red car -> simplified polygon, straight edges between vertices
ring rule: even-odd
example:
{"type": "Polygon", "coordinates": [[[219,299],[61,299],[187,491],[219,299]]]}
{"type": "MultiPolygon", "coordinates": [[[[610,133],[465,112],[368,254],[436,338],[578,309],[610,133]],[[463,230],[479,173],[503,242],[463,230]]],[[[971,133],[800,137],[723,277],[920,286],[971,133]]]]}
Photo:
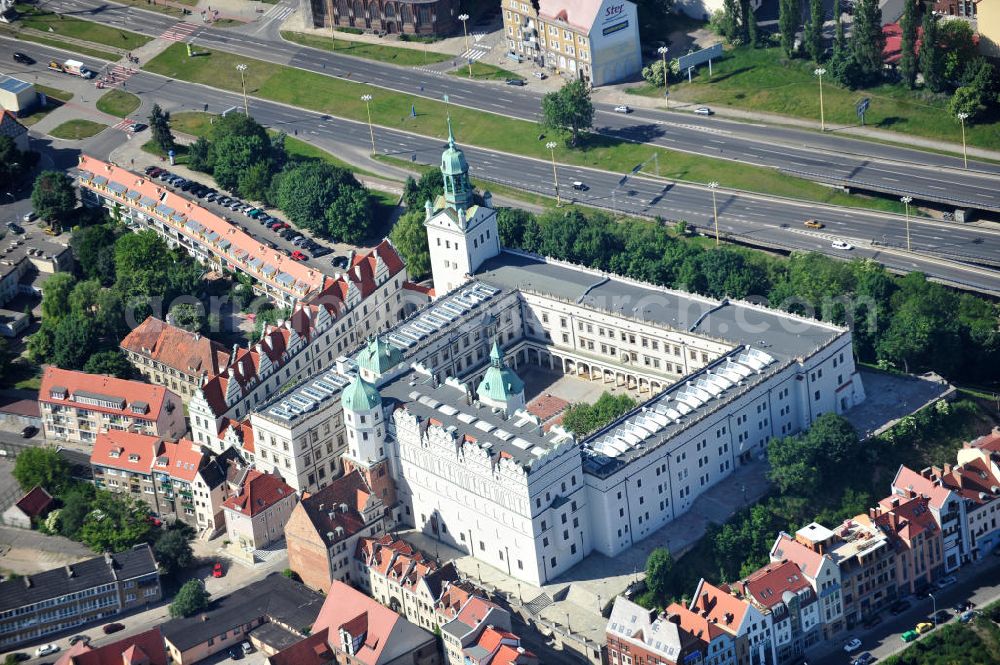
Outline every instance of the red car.
{"type": "Polygon", "coordinates": [[[148,517],[148,521],[155,527],[161,527],[162,525],[162,521],[158,518],[155,516],[151,515],[149,516],[148,517]]]}
{"type": "Polygon", "coordinates": [[[289,225],[283,222],[280,222],[271,227],[271,230],[277,232],[289,227],[289,225]]]}
{"type": "Polygon", "coordinates": [[[213,567],[212,576],[215,578],[219,578],[223,577],[224,573],[223,568],[221,562],[216,562],[213,567]]]}
{"type": "Polygon", "coordinates": [[[293,260],[300,261],[308,260],[308,256],[298,250],[294,250],[290,255],[293,260]]]}

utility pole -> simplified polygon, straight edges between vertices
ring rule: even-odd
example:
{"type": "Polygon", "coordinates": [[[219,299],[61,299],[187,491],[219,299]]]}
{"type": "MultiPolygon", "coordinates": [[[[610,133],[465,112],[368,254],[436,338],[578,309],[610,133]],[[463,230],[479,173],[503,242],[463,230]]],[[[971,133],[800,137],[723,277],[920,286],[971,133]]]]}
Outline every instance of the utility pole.
{"type": "Polygon", "coordinates": [[[905,208],[906,230],[906,235],[907,251],[911,251],[910,235],[909,212],[909,204],[914,200],[909,196],[905,196],[900,199],[904,204],[905,208]]]}
{"type": "Polygon", "coordinates": [[[458,18],[463,24],[463,29],[465,40],[465,53],[468,64],[468,74],[469,78],[472,78],[472,63],[469,45],[467,27],[467,20],[470,18],[468,14],[463,13],[458,16],[458,18]]]}
{"type": "Polygon", "coordinates": [[[372,155],[376,154],[376,149],[373,131],[370,107],[370,103],[373,98],[371,94],[362,95],[361,100],[365,102],[366,106],[371,141],[372,155]]]}
{"type": "Polygon", "coordinates": [[[666,57],[669,50],[667,46],[661,46],[656,50],[661,54],[663,66],[664,86],[664,98],[665,108],[668,108],[668,74],[666,57]]]}
{"type": "Polygon", "coordinates": [[[824,68],[818,68],[814,70],[814,74],[819,78],[819,98],[820,104],[821,126],[821,131],[825,133],[825,119],[824,108],[823,93],[822,78],[826,71],[824,68]]]}
{"type": "Polygon", "coordinates": [[[966,169],[968,168],[967,151],[965,131],[965,120],[969,117],[969,113],[961,112],[956,115],[960,119],[962,131],[963,157],[964,167],[966,169]]]}
{"type": "Polygon", "coordinates": [[[713,213],[715,230],[716,246],[720,246],[720,235],[719,230],[716,197],[716,190],[720,184],[716,181],[712,181],[708,185],[712,192],[713,208],[713,213]]]}
{"type": "Polygon", "coordinates": [[[240,72],[241,79],[241,83],[244,99],[244,107],[245,115],[249,118],[248,105],[248,100],[245,81],[245,72],[247,69],[247,64],[241,63],[236,65],[236,69],[240,72]]]}
{"type": "Polygon", "coordinates": [[[557,201],[557,207],[561,207],[561,201],[560,197],[556,164],[554,158],[554,150],[557,145],[554,141],[546,142],[546,146],[550,151],[551,160],[553,172],[554,185],[557,201]]]}

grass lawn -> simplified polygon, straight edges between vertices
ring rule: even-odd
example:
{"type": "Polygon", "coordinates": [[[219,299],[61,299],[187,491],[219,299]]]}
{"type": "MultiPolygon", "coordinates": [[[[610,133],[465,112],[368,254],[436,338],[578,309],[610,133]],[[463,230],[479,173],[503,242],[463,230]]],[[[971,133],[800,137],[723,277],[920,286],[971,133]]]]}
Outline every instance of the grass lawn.
{"type": "Polygon", "coordinates": [[[451,55],[420,49],[403,48],[385,45],[354,41],[282,30],[281,35],[286,40],[305,46],[322,50],[335,52],[345,55],[391,63],[401,66],[414,66],[437,63],[453,59],[451,55]]]}
{"type": "Polygon", "coordinates": [[[72,92],[67,91],[43,85],[36,84],[35,86],[36,92],[43,93],[49,98],[58,100],[61,102],[66,102],[72,99],[74,95],[72,92]]]}
{"type": "MultiPolygon", "coordinates": [[[[154,11],[179,17],[183,16],[183,11],[179,8],[164,4],[161,0],[153,0],[150,2],[147,0],[115,0],[117,4],[129,5],[151,11],[154,11]]],[[[172,0],[175,2],[187,5],[194,6],[197,4],[197,0],[172,0]]]]}
{"type": "MultiPolygon", "coordinates": [[[[723,60],[713,63],[713,76],[710,80],[706,69],[699,70],[691,83],[671,84],[670,95],[673,100],[709,105],[714,104],[815,120],[819,119],[819,89],[813,63],[804,59],[787,60],[778,48],[764,49],[739,48],[728,52],[723,60]]],[[[866,114],[866,125],[956,143],[961,142],[961,128],[958,120],[950,116],[947,110],[948,96],[886,84],[869,89],[852,91],[835,84],[828,75],[823,84],[825,120],[829,129],[857,125],[856,104],[863,96],[871,99],[870,109],[866,114]]],[[[1000,123],[967,126],[967,144],[1000,150],[1000,123]]],[[[628,89],[631,93],[661,97],[663,89],[644,85],[628,89]]]]}
{"type": "MultiPolygon", "coordinates": [[[[492,65],[476,61],[472,65],[472,78],[476,80],[499,80],[503,81],[509,79],[523,79],[525,78],[508,70],[492,65]]],[[[467,63],[463,63],[462,65],[448,72],[450,75],[466,78],[469,76],[469,68],[467,63]]]]}
{"type": "Polygon", "coordinates": [[[37,92],[46,94],[48,104],[44,107],[40,106],[36,107],[34,111],[28,115],[21,115],[18,119],[24,126],[32,126],[73,97],[73,93],[42,85],[36,85],[35,88],[37,92]]]}
{"type": "Polygon", "coordinates": [[[121,117],[125,117],[139,108],[141,101],[139,97],[133,94],[116,89],[114,89],[104,94],[97,102],[96,105],[99,110],[110,115],[121,117]]]}
{"type": "MultiPolygon", "coordinates": [[[[536,123],[514,119],[338,79],[323,75],[216,51],[189,58],[182,44],[173,44],[147,64],[145,70],[172,78],[205,84],[235,92],[240,90],[240,80],[234,66],[241,62],[247,63],[246,82],[248,92],[259,97],[359,121],[366,121],[365,103],[361,99],[362,94],[372,94],[372,122],[445,140],[446,134],[445,116],[450,111],[460,142],[542,159],[550,158],[543,139],[538,141],[539,128],[536,123]],[[412,104],[418,110],[415,118],[408,117],[412,104]]],[[[830,188],[781,174],[775,170],[676,152],[601,136],[589,136],[583,147],[571,150],[561,147],[558,156],[559,162],[598,168],[623,173],[658,153],[663,178],[705,183],[715,180],[728,187],[840,205],[887,210],[901,209],[900,202],[861,198],[837,192],[830,188]]]]}
{"type": "Polygon", "coordinates": [[[42,373],[41,367],[33,363],[26,357],[18,357],[12,361],[4,376],[3,387],[12,387],[18,389],[36,390],[40,388],[40,384],[42,373]]]}
{"type": "Polygon", "coordinates": [[[214,116],[208,113],[193,111],[183,111],[170,114],[170,125],[172,130],[197,137],[206,136],[211,128],[211,123],[214,116]]]}
{"type": "Polygon", "coordinates": [[[223,18],[212,22],[210,26],[217,28],[224,28],[237,27],[241,26],[246,25],[246,22],[241,21],[234,19],[227,18],[223,18]]]}
{"type": "MultiPolygon", "coordinates": [[[[166,160],[167,155],[153,139],[140,146],[143,151],[166,160]]],[[[176,145],[174,149],[175,153],[175,163],[179,165],[187,163],[187,146],[183,145],[176,145]]],[[[169,167],[169,163],[165,161],[161,166],[169,167]]]]}
{"type": "Polygon", "coordinates": [[[63,36],[115,47],[127,50],[135,49],[151,41],[149,37],[125,30],[88,21],[40,10],[30,5],[17,5],[16,9],[21,15],[22,24],[26,27],[63,36]]]}
{"type": "Polygon", "coordinates": [[[108,125],[84,119],[73,119],[61,124],[49,132],[49,135],[59,139],[78,140],[85,139],[94,136],[106,128],[108,125]]]}
{"type": "Polygon", "coordinates": [[[76,54],[108,61],[114,61],[118,60],[120,56],[116,53],[96,48],[85,47],[80,45],[64,41],[57,38],[51,38],[44,36],[31,33],[20,32],[15,35],[19,40],[42,44],[66,50],[76,54]]]}

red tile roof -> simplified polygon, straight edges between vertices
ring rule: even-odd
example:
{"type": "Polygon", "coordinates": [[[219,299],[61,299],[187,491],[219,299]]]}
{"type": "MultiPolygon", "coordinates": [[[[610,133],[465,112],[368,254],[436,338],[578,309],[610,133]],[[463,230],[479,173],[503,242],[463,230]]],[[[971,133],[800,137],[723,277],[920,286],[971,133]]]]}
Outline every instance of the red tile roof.
{"type": "Polygon", "coordinates": [[[305,639],[269,657],[267,661],[269,665],[328,665],[335,662],[335,654],[329,645],[329,628],[325,628],[312,633],[305,639]]]}
{"type": "Polygon", "coordinates": [[[162,442],[158,451],[154,470],[161,470],[167,472],[172,477],[189,482],[193,482],[205,459],[205,454],[191,441],[187,439],[182,439],[177,442],[162,442]]]}
{"type": "Polygon", "coordinates": [[[43,515],[51,506],[54,500],[48,492],[39,486],[36,486],[16,502],[16,506],[28,517],[38,517],[43,515]]]}
{"type": "Polygon", "coordinates": [[[494,604],[478,596],[474,596],[464,605],[457,615],[457,620],[471,628],[478,626],[486,617],[490,610],[496,607],[494,604]]]}
{"type": "Polygon", "coordinates": [[[907,497],[909,492],[925,495],[929,498],[929,505],[938,510],[943,511],[947,500],[950,494],[950,490],[938,483],[905,466],[901,465],[892,483],[892,488],[895,492],[907,497]]]}
{"type": "Polygon", "coordinates": [[[875,523],[890,535],[898,538],[908,545],[912,544],[916,536],[924,532],[934,532],[938,530],[938,526],[928,507],[928,499],[918,496],[908,500],[898,496],[890,495],[880,501],[877,509],[879,513],[875,518],[875,523]],[[893,502],[898,502],[899,506],[894,506],[893,502]]]}
{"type": "Polygon", "coordinates": [[[670,617],[677,616],[680,621],[680,627],[703,642],[708,643],[725,633],[715,622],[677,603],[673,603],[665,609],[670,617]]]}
{"type": "Polygon", "coordinates": [[[489,665],[525,665],[529,663],[537,663],[537,658],[532,652],[525,650],[519,651],[517,647],[506,645],[502,645],[494,657],[489,661],[489,665]]]}
{"type": "Polygon", "coordinates": [[[741,584],[743,591],[761,605],[768,608],[773,607],[783,602],[783,594],[787,591],[795,593],[812,588],[810,584],[799,569],[798,565],[790,561],[784,561],[777,564],[770,564],[753,573],[741,584]]]}
{"type": "Polygon", "coordinates": [[[494,628],[489,627],[481,633],[477,641],[477,645],[491,653],[497,649],[505,640],[519,642],[518,637],[512,633],[494,628]]]}
{"type": "MultiPolygon", "coordinates": [[[[366,634],[363,642],[355,655],[356,660],[367,665],[377,665],[397,624],[406,621],[401,616],[367,596],[339,581],[334,581],[312,629],[314,633],[325,629],[337,634],[342,629],[353,628],[357,630],[363,620],[366,634]]],[[[360,637],[359,633],[352,633],[352,637],[360,637]]]]}
{"type": "Polygon", "coordinates": [[[333,481],[330,485],[307,497],[302,497],[301,506],[318,534],[325,538],[327,534],[335,534],[326,542],[327,546],[358,533],[366,526],[363,515],[372,493],[363,475],[356,470],[333,481]],[[339,536],[337,532],[338,527],[343,530],[339,536]],[[341,509],[346,504],[347,510],[341,509]]]}
{"type": "Polygon", "coordinates": [[[773,559],[790,561],[796,564],[803,573],[814,579],[818,576],[821,567],[824,559],[823,555],[813,550],[783,531],[778,537],[771,551],[773,559]]]}
{"type": "Polygon", "coordinates": [[[295,494],[295,490],[276,475],[265,473],[255,470],[250,470],[239,494],[228,498],[223,504],[224,508],[230,509],[251,517],[258,515],[287,497],[295,494]]]}
{"type": "Polygon", "coordinates": [[[689,605],[689,609],[714,622],[721,628],[735,634],[749,609],[749,603],[731,594],[727,588],[718,587],[702,579],[695,596],[689,605]]]}
{"type": "Polygon", "coordinates": [[[136,381],[119,379],[114,377],[61,369],[53,366],[46,366],[43,375],[39,392],[39,402],[81,408],[110,414],[155,421],[165,406],[170,404],[170,408],[180,408],[180,400],[175,394],[164,387],[136,381]],[[80,392],[97,394],[124,403],[123,408],[111,407],[74,401],[74,397],[83,397],[80,392]],[[52,394],[54,388],[66,389],[65,398],[55,397],[52,394]],[[149,407],[142,413],[133,412],[132,407],[142,408],[142,402],[149,407]]]}
{"type": "Polygon", "coordinates": [[[169,665],[162,635],[158,626],[144,632],[95,648],[86,645],[82,651],[74,653],[76,645],[58,661],[56,665],[169,665]]]}
{"type": "Polygon", "coordinates": [[[988,435],[981,436],[970,443],[970,447],[978,448],[995,453],[1000,453],[1000,429],[996,429],[988,435]]]}
{"type": "Polygon", "coordinates": [[[92,464],[148,474],[154,471],[165,473],[171,477],[191,483],[207,457],[200,447],[188,439],[181,439],[176,442],[167,442],[156,436],[113,430],[97,434],[90,459],[92,464]]]}
{"type": "Polygon", "coordinates": [[[215,375],[228,363],[229,355],[222,344],[200,335],[169,324],[151,316],[130,332],[120,343],[120,348],[145,356],[188,375],[215,375]]]}

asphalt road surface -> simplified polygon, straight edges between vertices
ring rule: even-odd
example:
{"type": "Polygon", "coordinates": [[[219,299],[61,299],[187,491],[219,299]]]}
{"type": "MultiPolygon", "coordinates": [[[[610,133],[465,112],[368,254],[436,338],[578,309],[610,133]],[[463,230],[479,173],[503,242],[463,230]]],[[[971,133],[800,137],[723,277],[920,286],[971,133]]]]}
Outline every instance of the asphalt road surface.
{"type": "MultiPolygon", "coordinates": [[[[900,196],[911,195],[915,200],[1000,212],[999,165],[971,161],[972,170],[964,170],[960,158],[803,130],[701,117],[692,113],[643,110],[630,114],[614,113],[614,103],[596,103],[595,127],[605,134],[686,152],[766,166],[900,196]]],[[[451,103],[533,121],[539,117],[541,93],[527,88],[508,87],[494,82],[477,82],[411,67],[403,67],[304,47],[282,40],[273,26],[219,29],[198,25],[188,38],[200,46],[209,47],[437,100],[447,94],[451,103]]],[[[41,3],[42,8],[113,25],[158,37],[178,22],[173,17],[96,0],[49,0],[41,3]]]]}
{"type": "MultiPolygon", "coordinates": [[[[1000,294],[1000,272],[941,259],[947,256],[967,261],[994,262],[1000,258],[1000,233],[982,227],[914,219],[910,223],[912,254],[900,251],[907,245],[904,217],[900,216],[719,191],[717,195],[720,233],[750,244],[790,250],[812,250],[843,258],[861,256],[873,258],[892,269],[904,272],[919,270],[940,280],[978,290],[1000,294]],[[831,242],[842,238],[856,247],[848,251],[832,249],[831,242]],[[815,218],[826,225],[819,231],[802,226],[806,218],[815,218]],[[874,238],[881,246],[869,245],[874,238]]],[[[648,178],[631,178],[621,187],[619,174],[577,167],[558,166],[558,177],[564,198],[622,213],[687,221],[705,233],[714,233],[711,191],[706,187],[668,183],[648,178]],[[576,180],[586,184],[587,191],[574,191],[569,184],[576,180]]],[[[336,153],[346,148],[367,152],[370,141],[367,125],[251,98],[250,113],[264,125],[293,134],[321,148],[336,153]]],[[[474,177],[553,197],[555,192],[550,162],[471,147],[464,147],[474,177]]],[[[242,103],[239,95],[141,72],[129,80],[129,91],[140,94],[170,111],[203,109],[206,103],[214,114],[242,103]]],[[[375,128],[378,152],[423,164],[437,164],[443,146],[439,140],[385,128],[375,128]]],[[[58,51],[35,44],[28,50],[40,60],[61,55],[58,51]]],[[[0,59],[9,61],[9,53],[24,44],[0,39],[0,59]]],[[[59,77],[36,64],[30,71],[54,85],[59,77]]],[[[106,130],[100,137],[113,139],[115,130],[106,130]]],[[[98,62],[84,58],[86,64],[98,62]]]]}

